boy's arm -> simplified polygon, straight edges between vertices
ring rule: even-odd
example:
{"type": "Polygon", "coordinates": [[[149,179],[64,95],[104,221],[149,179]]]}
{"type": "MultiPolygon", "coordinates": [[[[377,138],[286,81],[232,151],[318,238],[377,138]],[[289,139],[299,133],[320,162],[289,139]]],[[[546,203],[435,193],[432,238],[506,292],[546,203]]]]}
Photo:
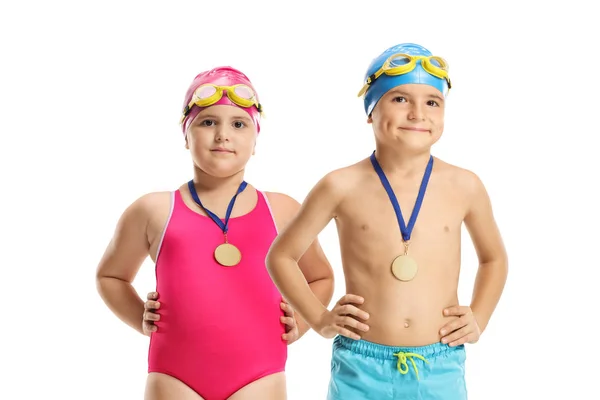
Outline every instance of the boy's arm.
{"type": "Polygon", "coordinates": [[[479,266],[476,278],[470,307],[481,330],[484,331],[499,301],[507,279],[508,267],[507,255],[500,232],[495,220],[490,199],[484,185],[477,176],[473,176],[473,190],[471,207],[465,218],[465,225],[472,239],[479,261],[479,266]]]}
{"type": "MultiPolygon", "coordinates": [[[[334,280],[332,268],[319,243],[316,237],[298,262],[299,267],[312,292],[324,306],[328,306],[333,295],[334,287],[334,280]]],[[[279,231],[283,231],[290,222],[297,214],[301,206],[299,202],[288,196],[280,193],[273,193],[266,193],[272,208],[275,220],[279,231]]],[[[310,329],[309,325],[297,315],[296,320],[299,338],[310,329]]]]}
{"type": "Polygon", "coordinates": [[[143,323],[144,303],[133,287],[132,283],[138,271],[148,254],[149,248],[146,230],[148,221],[145,203],[147,199],[143,197],[136,201],[125,210],[118,222],[112,239],[107,247],[103,256],[97,268],[96,276],[97,290],[107,306],[114,313],[124,322],[139,332],[143,334],[143,323]]]}
{"type": "Polygon", "coordinates": [[[441,333],[444,341],[453,345],[476,342],[487,326],[492,314],[496,307],[503,291],[507,276],[508,268],[506,250],[493,214],[490,198],[481,180],[474,173],[468,173],[467,186],[470,202],[464,222],[473,242],[479,261],[479,265],[470,306],[455,306],[444,310],[444,314],[448,316],[452,315],[460,317],[442,328],[441,333]]]}
{"type": "Polygon", "coordinates": [[[320,250],[315,249],[312,256],[307,251],[318,235],[335,216],[335,211],[343,196],[336,184],[335,173],[330,173],[318,182],[308,195],[296,215],[274,241],[267,256],[266,262],[268,270],[274,282],[284,297],[298,313],[310,327],[314,328],[327,310],[326,305],[329,301],[331,296],[329,288],[322,292],[327,294],[327,302],[322,302],[311,289],[298,263],[305,254],[309,257],[301,262],[306,262],[305,271],[310,272],[312,258],[321,257],[319,254],[320,250]]]}

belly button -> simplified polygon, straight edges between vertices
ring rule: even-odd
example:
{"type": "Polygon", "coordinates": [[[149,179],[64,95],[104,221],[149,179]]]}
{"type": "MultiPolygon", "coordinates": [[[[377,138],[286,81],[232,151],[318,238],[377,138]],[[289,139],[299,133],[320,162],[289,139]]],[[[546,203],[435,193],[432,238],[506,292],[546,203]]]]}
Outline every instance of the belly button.
{"type": "Polygon", "coordinates": [[[408,321],[405,321],[404,323],[404,327],[407,328],[409,328],[410,325],[408,321]]]}

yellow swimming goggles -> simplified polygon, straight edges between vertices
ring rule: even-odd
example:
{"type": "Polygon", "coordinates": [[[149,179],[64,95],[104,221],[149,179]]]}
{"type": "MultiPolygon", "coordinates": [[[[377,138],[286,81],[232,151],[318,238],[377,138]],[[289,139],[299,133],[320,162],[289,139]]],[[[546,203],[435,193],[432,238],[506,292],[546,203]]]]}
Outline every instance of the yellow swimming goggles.
{"type": "Polygon", "coordinates": [[[182,122],[189,113],[192,107],[195,105],[199,107],[207,107],[220,101],[225,92],[227,96],[232,102],[241,107],[248,108],[256,105],[257,110],[262,114],[262,105],[258,102],[256,94],[252,88],[243,84],[239,84],[231,86],[220,86],[212,84],[203,84],[196,89],[189,104],[184,108],[180,123],[182,122]]]}
{"type": "Polygon", "coordinates": [[[438,78],[447,80],[449,90],[452,87],[448,73],[448,64],[443,58],[435,56],[414,56],[402,53],[398,53],[391,56],[387,59],[379,70],[367,78],[367,81],[358,94],[359,97],[365,94],[371,84],[384,73],[389,76],[396,76],[406,74],[414,70],[418,60],[421,60],[421,65],[426,72],[438,78]]]}

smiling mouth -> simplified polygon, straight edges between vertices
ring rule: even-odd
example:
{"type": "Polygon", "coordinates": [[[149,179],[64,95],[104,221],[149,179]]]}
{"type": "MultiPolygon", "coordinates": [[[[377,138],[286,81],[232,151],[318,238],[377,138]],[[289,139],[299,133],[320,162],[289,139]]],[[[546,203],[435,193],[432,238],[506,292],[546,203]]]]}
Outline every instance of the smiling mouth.
{"type": "Polygon", "coordinates": [[[422,128],[408,127],[401,127],[398,129],[414,131],[419,132],[431,132],[429,131],[431,130],[422,128]]]}

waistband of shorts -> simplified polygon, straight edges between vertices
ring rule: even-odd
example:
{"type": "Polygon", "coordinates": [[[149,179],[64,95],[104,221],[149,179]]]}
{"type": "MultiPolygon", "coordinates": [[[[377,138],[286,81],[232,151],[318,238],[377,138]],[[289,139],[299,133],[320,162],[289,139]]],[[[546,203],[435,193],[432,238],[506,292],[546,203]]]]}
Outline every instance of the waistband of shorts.
{"type": "Polygon", "coordinates": [[[339,347],[344,348],[358,354],[380,359],[394,359],[398,356],[394,355],[401,352],[418,354],[424,357],[435,357],[450,352],[464,349],[464,345],[452,347],[447,344],[438,342],[422,346],[389,346],[363,340],[356,340],[348,338],[344,336],[338,335],[334,340],[334,348],[339,347]]]}

